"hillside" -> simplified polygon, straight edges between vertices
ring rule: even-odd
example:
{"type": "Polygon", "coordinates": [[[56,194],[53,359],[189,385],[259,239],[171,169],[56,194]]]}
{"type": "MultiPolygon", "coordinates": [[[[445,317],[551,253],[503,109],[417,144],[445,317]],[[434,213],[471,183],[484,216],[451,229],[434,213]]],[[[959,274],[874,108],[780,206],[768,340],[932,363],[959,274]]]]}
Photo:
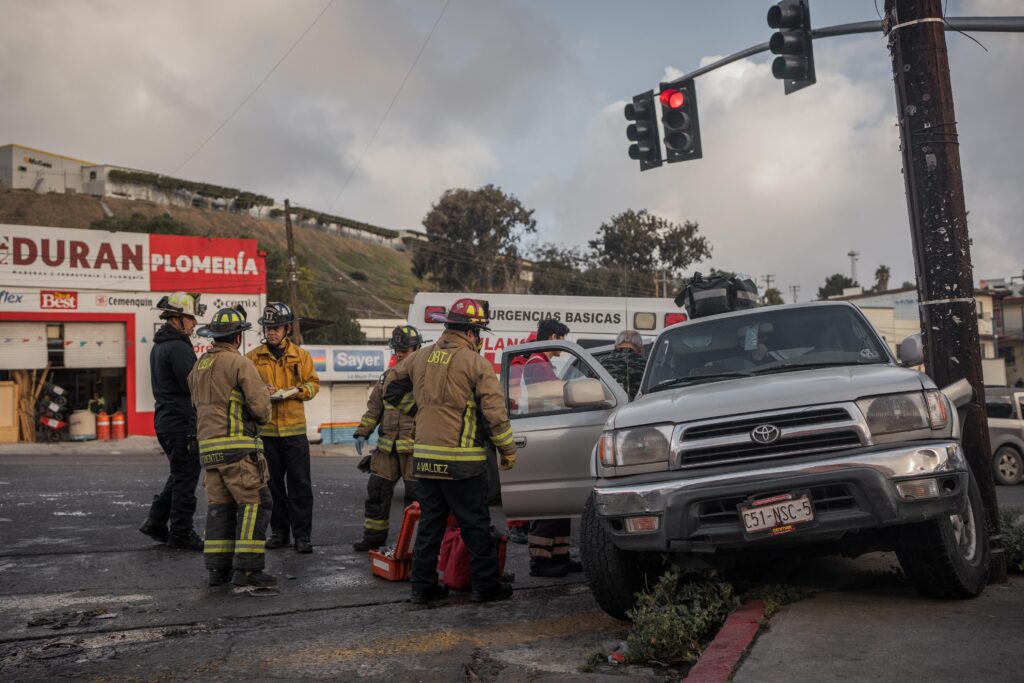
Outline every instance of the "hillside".
{"type": "MultiPolygon", "coordinates": [[[[294,230],[297,256],[300,266],[308,269],[306,276],[311,282],[335,291],[353,313],[360,317],[403,317],[420,283],[411,275],[411,254],[361,240],[297,226],[294,230]]],[[[287,250],[284,226],[274,221],[220,211],[170,206],[143,201],[105,198],[104,202],[118,218],[127,218],[133,215],[156,216],[167,213],[200,235],[216,237],[247,237],[257,239],[264,248],[281,252],[287,250]]],[[[31,192],[0,190],[0,223],[75,228],[88,228],[95,221],[106,217],[97,199],[86,195],[36,194],[31,192]]],[[[285,274],[270,263],[267,279],[283,280],[285,274]]]]}

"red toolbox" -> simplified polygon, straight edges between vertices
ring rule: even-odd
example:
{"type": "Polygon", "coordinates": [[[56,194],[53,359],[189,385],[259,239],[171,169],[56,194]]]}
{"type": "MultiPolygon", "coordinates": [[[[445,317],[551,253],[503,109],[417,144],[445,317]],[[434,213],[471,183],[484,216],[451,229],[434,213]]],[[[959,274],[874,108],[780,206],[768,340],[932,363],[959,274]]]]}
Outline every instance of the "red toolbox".
{"type": "Polygon", "coordinates": [[[413,502],[405,510],[396,545],[392,548],[386,548],[379,550],[372,550],[368,553],[372,575],[391,581],[406,581],[410,578],[413,549],[420,516],[420,508],[418,502],[413,502]]]}

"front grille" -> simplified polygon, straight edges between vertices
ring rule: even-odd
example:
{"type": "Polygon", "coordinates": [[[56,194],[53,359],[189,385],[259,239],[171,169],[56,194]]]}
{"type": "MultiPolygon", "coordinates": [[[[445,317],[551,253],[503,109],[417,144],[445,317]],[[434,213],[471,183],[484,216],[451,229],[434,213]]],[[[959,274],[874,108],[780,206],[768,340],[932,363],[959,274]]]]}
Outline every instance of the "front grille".
{"type": "MultiPolygon", "coordinates": [[[[824,486],[812,487],[810,491],[815,514],[856,508],[856,500],[850,487],[844,483],[824,486]]],[[[747,497],[732,497],[702,502],[698,507],[698,522],[703,525],[740,523],[738,505],[745,501],[747,497]]],[[[776,491],[757,495],[758,499],[789,492],[787,491],[776,491]]]]}
{"type": "Polygon", "coordinates": [[[684,432],[682,438],[686,440],[724,436],[747,433],[759,425],[770,424],[782,429],[849,420],[850,416],[845,408],[827,408],[822,409],[751,418],[743,418],[732,421],[726,421],[700,425],[687,428],[684,432]]]}
{"type": "Polygon", "coordinates": [[[752,459],[782,455],[799,455],[805,453],[819,452],[859,447],[862,443],[857,430],[849,429],[791,437],[784,437],[770,444],[759,444],[751,441],[683,450],[680,454],[680,467],[687,467],[714,464],[719,462],[752,459]]]}

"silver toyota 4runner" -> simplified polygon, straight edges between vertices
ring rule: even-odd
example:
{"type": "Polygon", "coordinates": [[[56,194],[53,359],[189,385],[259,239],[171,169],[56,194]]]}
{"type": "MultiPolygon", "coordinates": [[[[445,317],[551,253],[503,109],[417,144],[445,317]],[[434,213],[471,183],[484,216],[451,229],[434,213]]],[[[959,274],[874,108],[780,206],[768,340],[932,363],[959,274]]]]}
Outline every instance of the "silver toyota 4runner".
{"type": "Polygon", "coordinates": [[[851,556],[878,549],[894,549],[908,578],[926,596],[961,598],[979,595],[988,581],[989,551],[982,501],[961,449],[955,405],[926,375],[904,366],[920,364],[920,343],[904,343],[899,363],[857,308],[845,302],[820,302],[723,314],[676,325],[663,331],[652,347],[639,394],[632,402],[593,355],[569,342],[539,342],[509,349],[503,359],[503,384],[520,453],[516,469],[501,473],[503,501],[508,518],[581,516],[581,556],[594,597],[606,612],[621,619],[634,604],[635,594],[662,572],[668,561],[729,561],[742,551],[809,546],[851,556]]]}

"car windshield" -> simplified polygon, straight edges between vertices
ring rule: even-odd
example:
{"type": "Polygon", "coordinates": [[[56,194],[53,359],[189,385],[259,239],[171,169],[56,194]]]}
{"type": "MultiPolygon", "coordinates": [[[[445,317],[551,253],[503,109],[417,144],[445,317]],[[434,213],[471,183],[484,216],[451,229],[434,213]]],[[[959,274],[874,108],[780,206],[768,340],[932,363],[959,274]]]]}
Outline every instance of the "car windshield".
{"type": "Polygon", "coordinates": [[[846,306],[823,306],[794,308],[772,307],[748,314],[695,321],[667,331],[656,341],[645,380],[644,393],[667,388],[761,374],[778,373],[814,367],[890,363],[890,357],[869,325],[856,311],[846,306]]]}

